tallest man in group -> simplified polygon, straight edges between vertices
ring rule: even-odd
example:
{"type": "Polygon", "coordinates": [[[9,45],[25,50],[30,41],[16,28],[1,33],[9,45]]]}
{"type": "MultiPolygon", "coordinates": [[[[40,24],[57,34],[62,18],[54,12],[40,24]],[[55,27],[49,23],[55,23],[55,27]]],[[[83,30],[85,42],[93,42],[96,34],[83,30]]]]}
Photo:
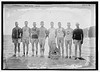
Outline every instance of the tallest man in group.
{"type": "Polygon", "coordinates": [[[83,58],[81,56],[81,47],[83,43],[83,31],[80,27],[79,29],[79,23],[76,23],[76,29],[74,29],[73,34],[73,41],[75,45],[75,59],[78,59],[82,60],[83,58]],[[79,58],[77,56],[77,46],[79,46],[79,58]]]}

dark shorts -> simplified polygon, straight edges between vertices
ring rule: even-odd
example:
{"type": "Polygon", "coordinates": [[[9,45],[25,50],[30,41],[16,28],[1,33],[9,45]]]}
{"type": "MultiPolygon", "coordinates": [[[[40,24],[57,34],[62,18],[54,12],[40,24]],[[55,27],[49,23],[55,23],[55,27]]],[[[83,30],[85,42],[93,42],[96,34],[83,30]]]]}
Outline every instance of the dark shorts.
{"type": "Polygon", "coordinates": [[[21,41],[21,39],[13,39],[13,43],[20,43],[21,41]]]}

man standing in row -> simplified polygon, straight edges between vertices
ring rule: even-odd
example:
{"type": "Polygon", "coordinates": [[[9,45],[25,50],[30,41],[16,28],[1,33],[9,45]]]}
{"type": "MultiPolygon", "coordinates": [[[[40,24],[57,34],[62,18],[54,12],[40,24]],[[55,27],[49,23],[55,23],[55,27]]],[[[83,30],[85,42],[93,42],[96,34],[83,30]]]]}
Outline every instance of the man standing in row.
{"type": "Polygon", "coordinates": [[[79,58],[80,60],[84,59],[81,57],[81,46],[83,43],[83,30],[79,28],[79,23],[76,23],[76,27],[78,28],[74,29],[73,34],[73,41],[75,45],[75,59],[77,59],[78,58],[77,55],[77,46],[79,46],[79,58]]]}
{"type": "Polygon", "coordinates": [[[14,55],[12,55],[16,57],[17,46],[18,48],[18,57],[20,54],[20,44],[22,35],[22,31],[20,27],[18,26],[18,22],[15,22],[15,28],[13,28],[12,33],[12,42],[13,42],[15,47],[14,51],[14,55]]]}
{"type": "Polygon", "coordinates": [[[44,57],[44,52],[45,48],[44,50],[45,43],[45,40],[47,36],[47,32],[48,33],[46,28],[44,26],[44,22],[42,20],[40,24],[41,26],[39,29],[39,38],[38,36],[40,47],[40,51],[41,57],[44,57]]]}
{"type": "Polygon", "coordinates": [[[68,58],[68,51],[69,53],[69,58],[71,58],[71,51],[72,41],[73,29],[69,27],[71,26],[69,21],[67,24],[67,27],[69,28],[65,29],[65,40],[66,52],[66,58],[68,58]],[[69,52],[68,50],[69,47],[69,52]]]}
{"type": "Polygon", "coordinates": [[[26,45],[27,49],[26,55],[28,55],[29,44],[30,34],[30,28],[28,27],[28,23],[29,22],[25,21],[25,25],[22,29],[22,36],[23,48],[23,56],[25,56],[25,47],[26,45]]]}
{"type": "Polygon", "coordinates": [[[48,56],[50,59],[50,53],[52,46],[51,48],[52,44],[52,43],[56,43],[55,40],[56,36],[55,31],[56,33],[56,29],[54,27],[54,22],[52,22],[50,23],[51,27],[51,28],[48,29],[48,39],[49,51],[49,56],[48,56]]]}
{"type": "Polygon", "coordinates": [[[34,43],[36,47],[36,56],[38,56],[38,34],[39,36],[38,32],[39,30],[36,26],[36,22],[33,22],[33,28],[31,30],[31,38],[32,50],[32,54],[33,52],[32,56],[34,56],[34,43]]]}
{"type": "Polygon", "coordinates": [[[61,54],[61,51],[60,46],[62,49],[62,57],[64,57],[64,39],[65,33],[64,28],[61,27],[61,22],[58,22],[58,27],[60,27],[56,29],[57,42],[58,47],[60,51],[61,54]]]}

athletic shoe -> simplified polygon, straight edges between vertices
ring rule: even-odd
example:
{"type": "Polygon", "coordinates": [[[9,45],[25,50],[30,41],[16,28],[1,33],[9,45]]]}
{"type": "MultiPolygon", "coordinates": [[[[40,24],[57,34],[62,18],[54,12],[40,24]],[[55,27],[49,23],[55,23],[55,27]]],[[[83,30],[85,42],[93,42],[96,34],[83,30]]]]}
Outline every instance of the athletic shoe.
{"type": "Polygon", "coordinates": [[[75,57],[75,61],[76,60],[79,58],[75,57]]]}
{"type": "Polygon", "coordinates": [[[68,56],[67,56],[64,58],[68,58],[68,56]]]}
{"type": "Polygon", "coordinates": [[[34,54],[32,54],[32,57],[34,57],[34,54]]]}
{"type": "Polygon", "coordinates": [[[25,53],[24,55],[21,57],[25,57],[25,53]]]}
{"type": "Polygon", "coordinates": [[[13,57],[16,57],[16,54],[14,54],[13,57]]]}
{"type": "Polygon", "coordinates": [[[77,59],[82,60],[86,60],[84,58],[80,57],[77,59]]]}
{"type": "Polygon", "coordinates": [[[50,58],[50,56],[47,57],[50,58]]]}
{"type": "Polygon", "coordinates": [[[71,59],[71,56],[68,57],[71,59]]]}

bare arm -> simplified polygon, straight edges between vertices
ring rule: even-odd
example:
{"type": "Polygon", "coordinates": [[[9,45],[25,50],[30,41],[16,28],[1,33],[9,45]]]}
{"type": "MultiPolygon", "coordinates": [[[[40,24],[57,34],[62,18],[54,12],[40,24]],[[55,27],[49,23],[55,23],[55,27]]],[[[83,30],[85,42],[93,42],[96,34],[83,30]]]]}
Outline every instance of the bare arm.
{"type": "Polygon", "coordinates": [[[65,29],[63,28],[64,38],[65,36],[65,29]]]}

